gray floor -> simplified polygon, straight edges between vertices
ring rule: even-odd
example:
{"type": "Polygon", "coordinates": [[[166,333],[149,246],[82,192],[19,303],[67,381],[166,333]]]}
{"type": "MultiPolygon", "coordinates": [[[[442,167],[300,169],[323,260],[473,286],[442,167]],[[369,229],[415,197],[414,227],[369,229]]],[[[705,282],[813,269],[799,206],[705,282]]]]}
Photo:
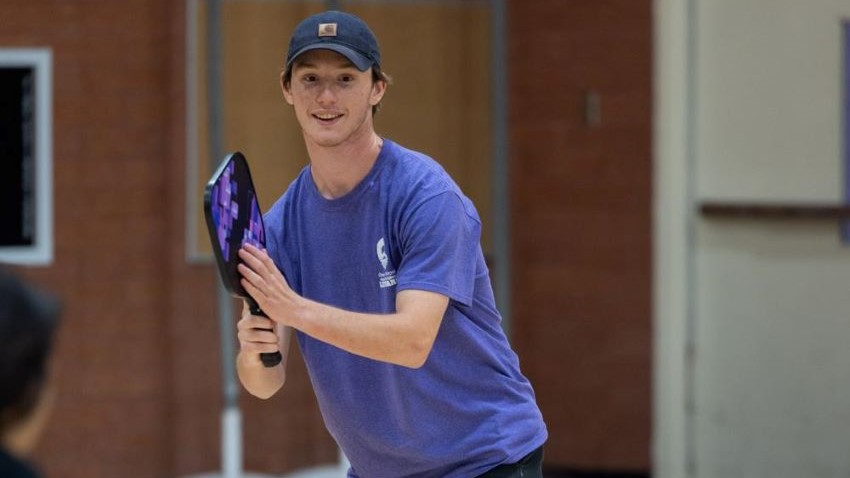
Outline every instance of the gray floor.
{"type": "MultiPolygon", "coordinates": [[[[294,472],[281,475],[276,475],[262,474],[247,472],[243,472],[240,478],[346,478],[346,470],[342,470],[339,465],[327,465],[294,472]]],[[[212,472],[210,473],[196,474],[183,477],[181,478],[225,478],[220,472],[212,472]]]]}

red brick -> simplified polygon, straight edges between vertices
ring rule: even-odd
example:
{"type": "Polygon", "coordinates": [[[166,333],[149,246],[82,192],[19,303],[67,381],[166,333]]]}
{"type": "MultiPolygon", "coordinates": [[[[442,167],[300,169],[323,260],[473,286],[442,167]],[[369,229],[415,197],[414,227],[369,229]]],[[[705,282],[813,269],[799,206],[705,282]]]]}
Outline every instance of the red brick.
{"type": "Polygon", "coordinates": [[[512,272],[512,336],[525,371],[532,380],[550,432],[546,459],[547,465],[608,470],[650,470],[651,427],[651,214],[652,208],[651,115],[651,1],[603,0],[592,2],[566,2],[559,0],[542,0],[533,2],[509,1],[509,46],[512,272]],[[584,98],[588,90],[598,95],[601,121],[597,126],[584,124],[584,98]]]}

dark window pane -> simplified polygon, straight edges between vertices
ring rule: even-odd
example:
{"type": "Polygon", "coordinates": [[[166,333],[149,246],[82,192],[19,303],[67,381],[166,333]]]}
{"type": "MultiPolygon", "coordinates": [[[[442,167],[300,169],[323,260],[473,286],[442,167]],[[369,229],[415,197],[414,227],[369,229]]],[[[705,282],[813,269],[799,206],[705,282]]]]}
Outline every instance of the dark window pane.
{"type": "Polygon", "coordinates": [[[34,243],[35,208],[34,173],[34,107],[33,70],[29,68],[1,68],[0,73],[0,246],[28,246],[34,243]]]}

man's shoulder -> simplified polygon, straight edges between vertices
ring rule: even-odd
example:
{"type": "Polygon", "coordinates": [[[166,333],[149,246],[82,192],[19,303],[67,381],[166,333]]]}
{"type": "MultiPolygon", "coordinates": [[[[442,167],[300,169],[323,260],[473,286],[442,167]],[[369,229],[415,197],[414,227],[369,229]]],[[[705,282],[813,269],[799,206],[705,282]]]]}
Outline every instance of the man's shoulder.
{"type": "Polygon", "coordinates": [[[444,172],[442,166],[433,158],[424,152],[411,149],[390,140],[385,140],[387,144],[388,156],[393,162],[406,167],[406,170],[423,171],[434,173],[444,172]]]}
{"type": "Polygon", "coordinates": [[[393,186],[393,191],[420,194],[434,194],[457,188],[455,183],[440,163],[427,154],[422,152],[407,148],[396,143],[388,141],[389,150],[388,155],[388,183],[393,186]]]}

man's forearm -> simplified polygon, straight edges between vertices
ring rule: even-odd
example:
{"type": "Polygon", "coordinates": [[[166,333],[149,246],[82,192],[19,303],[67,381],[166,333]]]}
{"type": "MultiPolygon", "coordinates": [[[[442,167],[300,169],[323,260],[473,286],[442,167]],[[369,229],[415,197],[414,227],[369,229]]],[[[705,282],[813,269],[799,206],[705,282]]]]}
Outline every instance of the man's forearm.
{"type": "Polygon", "coordinates": [[[265,251],[247,244],[238,252],[244,262],[238,266],[243,278],[241,283],[270,319],[281,325],[299,330],[312,337],[357,355],[377,360],[414,368],[420,367],[427,359],[449,302],[449,297],[436,292],[409,289],[400,291],[396,294],[395,312],[390,314],[356,313],[316,302],[300,296],[290,288],[285,278],[265,251]]]}
{"type": "Polygon", "coordinates": [[[304,301],[295,315],[297,322],[292,325],[309,335],[354,354],[373,359],[411,368],[417,368],[423,365],[429,354],[448,302],[447,298],[435,293],[419,291],[402,291],[397,298],[397,312],[390,314],[373,314],[352,312],[311,301],[304,301]]]}

